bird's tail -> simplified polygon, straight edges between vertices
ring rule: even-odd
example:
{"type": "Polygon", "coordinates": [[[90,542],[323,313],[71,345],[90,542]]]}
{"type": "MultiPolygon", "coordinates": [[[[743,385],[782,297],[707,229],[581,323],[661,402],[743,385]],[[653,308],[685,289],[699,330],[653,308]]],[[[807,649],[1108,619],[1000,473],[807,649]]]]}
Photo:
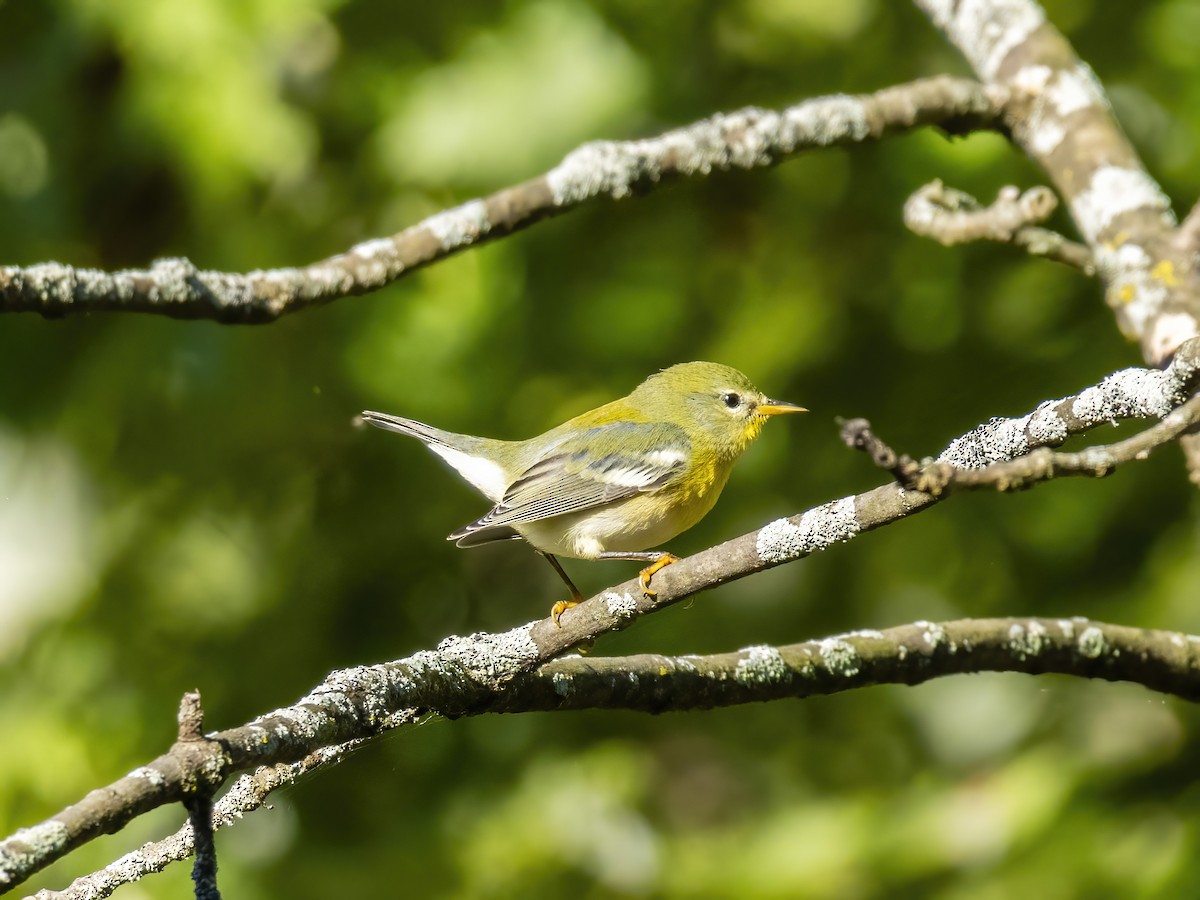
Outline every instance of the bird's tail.
{"type": "Polygon", "coordinates": [[[454,468],[467,481],[494,503],[499,501],[504,494],[511,479],[502,462],[508,442],[445,431],[415,420],[373,411],[363,411],[361,415],[362,420],[376,427],[417,438],[454,468]]]}
{"type": "Polygon", "coordinates": [[[418,421],[375,411],[363,411],[360,416],[364,422],[379,428],[414,437],[426,444],[447,447],[460,450],[465,449],[462,445],[470,440],[469,436],[444,431],[418,421]]]}

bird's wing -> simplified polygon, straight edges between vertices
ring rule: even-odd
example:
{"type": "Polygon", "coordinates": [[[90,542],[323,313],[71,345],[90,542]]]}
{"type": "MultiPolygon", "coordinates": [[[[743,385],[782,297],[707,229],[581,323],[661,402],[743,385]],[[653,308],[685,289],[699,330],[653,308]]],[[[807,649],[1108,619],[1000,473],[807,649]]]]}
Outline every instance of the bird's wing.
{"type": "Polygon", "coordinates": [[[512,527],[598,507],[641,493],[660,489],[685,468],[692,448],[684,430],[670,423],[641,423],[619,422],[586,430],[559,443],[520,474],[497,505],[483,517],[448,536],[464,546],[515,536],[512,527]]]}

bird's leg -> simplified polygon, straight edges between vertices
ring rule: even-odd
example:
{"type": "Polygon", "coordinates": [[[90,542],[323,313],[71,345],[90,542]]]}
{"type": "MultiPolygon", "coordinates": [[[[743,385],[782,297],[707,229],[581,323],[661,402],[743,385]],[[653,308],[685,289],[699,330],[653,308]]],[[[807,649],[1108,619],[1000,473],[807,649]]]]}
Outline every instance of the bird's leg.
{"type": "Polygon", "coordinates": [[[641,570],[639,575],[643,593],[648,597],[656,597],[658,592],[650,588],[651,580],[656,573],[665,567],[679,561],[679,557],[665,551],[619,552],[605,552],[600,553],[597,559],[649,562],[650,564],[641,570]]]}
{"type": "Polygon", "coordinates": [[[555,557],[548,553],[538,550],[537,552],[548,562],[570,590],[572,599],[565,601],[559,601],[554,604],[550,614],[556,626],[561,627],[560,616],[568,609],[578,605],[583,602],[584,598],[555,557]]]}

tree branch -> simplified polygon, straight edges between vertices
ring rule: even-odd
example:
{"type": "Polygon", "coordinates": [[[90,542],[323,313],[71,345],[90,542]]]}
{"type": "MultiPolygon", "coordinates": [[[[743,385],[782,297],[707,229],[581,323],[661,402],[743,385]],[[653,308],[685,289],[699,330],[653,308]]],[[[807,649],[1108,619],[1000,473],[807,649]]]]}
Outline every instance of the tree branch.
{"type": "Polygon", "coordinates": [[[1161,421],[1127,440],[1093,447],[1078,453],[1055,452],[1045,446],[1015,459],[994,463],[978,469],[968,469],[933,460],[919,462],[906,455],[899,455],[873,433],[867,419],[855,419],[844,424],[842,432],[846,444],[867,451],[878,465],[892,473],[902,487],[939,496],[953,489],[994,489],[1000,491],[1020,490],[1060,476],[1106,477],[1122,464],[1147,458],[1153,450],[1193,429],[1200,420],[1200,393],[1170,413],[1161,421]]]}
{"type": "Polygon", "coordinates": [[[890,472],[902,487],[940,497],[952,487],[1016,490],[1061,475],[1107,476],[1118,464],[1147,458],[1154,449],[1192,430],[1200,417],[1200,395],[1192,395],[1200,386],[1200,338],[1193,338],[1180,347],[1159,386],[1151,390],[1153,410],[1143,405],[1146,398],[1130,381],[1148,386],[1157,379],[1146,370],[1130,369],[1112,374],[1096,386],[1068,399],[1044,403],[1027,420],[994,420],[952,443],[937,459],[920,462],[897,452],[871,432],[868,420],[856,419],[841,423],[842,438],[848,445],[868,453],[876,465],[890,472]],[[1076,453],[1052,453],[1049,448],[1061,444],[1068,434],[1082,433],[1098,407],[1121,412],[1120,418],[1161,417],[1160,422],[1126,440],[1076,453]],[[992,451],[985,455],[979,451],[986,447],[992,451]],[[1160,404],[1165,400],[1171,405],[1165,408],[1160,404]]]}
{"type": "Polygon", "coordinates": [[[995,202],[985,208],[971,195],[944,186],[940,180],[935,180],[914,192],[904,206],[905,225],[915,233],[934,239],[947,246],[980,240],[988,240],[1011,244],[1031,254],[1072,266],[1089,275],[1096,273],[1092,257],[1087,247],[1072,241],[1053,231],[1035,226],[1050,216],[1058,205],[1057,197],[1046,187],[1035,187],[1023,193],[1013,186],[1002,188],[995,202]]]}
{"type": "Polygon", "coordinates": [[[1187,216],[1181,224],[1176,235],[1176,242],[1185,253],[1191,254],[1193,261],[1193,268],[1200,264],[1200,200],[1192,208],[1187,216]]]}
{"type": "MultiPolygon", "coordinates": [[[[928,508],[939,498],[887,483],[864,493],[836,500],[766,526],[677,562],[655,576],[656,597],[645,596],[636,577],[601,593],[564,614],[559,628],[548,618],[501,633],[446,638],[435,651],[423,651],[400,661],[336,671],[295,705],[267,714],[244,726],[209,734],[205,742],[179,741],[166,753],[45,821],[0,841],[0,892],[11,888],[81,844],[119,829],[142,812],[182,799],[199,782],[215,786],[239,771],[302,759],[316,750],[378,735],[428,710],[455,717],[487,706],[513,679],[540,666],[578,644],[627,627],[639,617],[716,586],[813,554],[928,508]]],[[[1019,456],[1038,446],[1057,446],[1069,436],[1126,417],[1162,417],[1194,391],[1200,378],[1200,340],[1184,346],[1169,369],[1126,369],[1075,396],[1042,404],[1032,414],[1016,419],[996,419],[952,441],[938,459],[959,467],[978,467],[1019,456]]]]}
{"type": "MultiPolygon", "coordinates": [[[[1177,229],[1170,201],[1146,169],[1115,118],[1099,80],[1034,0],[913,0],[968,58],[982,82],[1011,92],[1004,116],[1013,140],[1046,171],[1060,194],[1067,199],[1073,218],[1091,250],[1098,274],[1106,285],[1106,299],[1125,335],[1139,341],[1146,363],[1163,365],[1182,343],[1200,334],[1200,266],[1196,265],[1200,214],[1195,209],[1181,229],[1177,229]]],[[[1191,481],[1200,487],[1200,435],[1184,435],[1180,440],[1191,481]]]]}
{"type": "Polygon", "coordinates": [[[1068,201],[1073,218],[1093,254],[1098,272],[1107,286],[1106,296],[1124,333],[1141,342],[1144,359],[1151,364],[1163,364],[1183,341],[1200,334],[1200,274],[1176,241],[1175,219],[1167,196],[1149,174],[1115,119],[1100,82],[1034,0],[913,0],[967,57],[981,81],[1011,93],[1004,117],[1014,141],[1046,171],[1058,192],[1068,201]]]}
{"type": "Polygon", "coordinates": [[[616,658],[568,657],[555,660],[514,682],[488,711],[499,712],[600,708],[617,708],[653,712],[701,709],[786,698],[803,698],[885,683],[915,685],[945,675],[984,672],[1057,673],[1115,681],[1129,681],[1191,701],[1200,700],[1200,636],[1112,625],[1082,619],[1000,618],[959,620],[941,623],[919,622],[881,630],[865,630],[782,647],[758,646],[720,655],[672,657],[649,655],[616,658]]]}
{"type": "MultiPolygon", "coordinates": [[[[61,891],[43,889],[34,896],[39,900],[99,900],[110,895],[121,885],[137,881],[147,875],[164,870],[169,864],[190,858],[195,851],[193,824],[189,821],[170,837],[145,844],[137,850],[127,854],[97,872],[76,879],[61,891]]],[[[364,738],[317,750],[298,762],[261,767],[252,773],[240,776],[213,806],[211,818],[211,831],[232,825],[247,814],[264,806],[272,792],[295,783],[302,776],[319,767],[333,765],[364,743],[364,738]]],[[[396,726],[416,720],[397,717],[396,726]]]]}
{"type": "Polygon", "coordinates": [[[75,268],[54,262],[26,267],[0,267],[0,312],[33,311],[49,316],[95,311],[134,311],[188,319],[205,318],[227,323],[263,323],[307,307],[377,290],[418,268],[604,196],[619,200],[674,177],[705,177],[715,170],[750,169],[773,165],[804,150],[874,140],[923,125],[939,125],[955,131],[991,127],[998,119],[1005,94],[972,81],[943,76],[890,87],[865,96],[838,95],[810,100],[777,112],[754,108],[715,116],[652,138],[626,142],[602,141],[581,146],[546,174],[439,213],[392,236],[370,240],[309,266],[234,274],[200,270],[187,259],[161,259],[149,269],[111,272],[75,268]]]}
{"type": "MultiPolygon", "coordinates": [[[[211,791],[201,781],[192,792],[184,797],[196,857],[192,874],[196,900],[222,900],[217,884],[217,858],[212,825],[213,808],[211,791]]],[[[203,729],[203,712],[199,691],[193,691],[183,694],[178,715],[178,742],[205,742],[203,729]]]]}
{"type": "MultiPolygon", "coordinates": [[[[1174,632],[1139,629],[1081,619],[999,618],[932,623],[923,621],[876,631],[859,631],[787,646],[753,646],[737,652],[703,656],[563,657],[515,679],[486,703],[463,713],[468,715],[552,710],[625,709],[654,713],[713,708],[756,702],[831,694],[877,684],[915,685],[946,675],[983,672],[1054,673],[1113,681],[1128,681],[1191,701],[1200,700],[1200,637],[1174,632]]],[[[147,845],[60,891],[39,891],[36,900],[100,900],[121,886],[191,855],[190,827],[186,825],[171,837],[147,845]]],[[[224,827],[264,804],[270,792],[295,781],[298,776],[345,754],[344,746],[311,755],[302,762],[265,768],[239,779],[214,810],[213,827],[224,827]]]]}

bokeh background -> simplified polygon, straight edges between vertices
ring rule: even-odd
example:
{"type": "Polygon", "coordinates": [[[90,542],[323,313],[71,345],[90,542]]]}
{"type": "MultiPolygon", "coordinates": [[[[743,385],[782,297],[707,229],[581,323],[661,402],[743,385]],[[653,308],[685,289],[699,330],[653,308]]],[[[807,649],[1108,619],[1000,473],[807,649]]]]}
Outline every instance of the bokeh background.
{"type": "MultiPolygon", "coordinates": [[[[1094,281],[999,246],[941,247],[906,233],[899,214],[906,194],[936,176],[989,200],[1004,183],[1038,184],[1040,173],[996,135],[953,140],[925,131],[878,145],[809,154],[774,169],[675,184],[633,201],[595,204],[430,268],[377,293],[252,328],[112,314],[47,321],[31,314],[0,317],[0,832],[38,821],[166,748],[181,691],[200,688],[211,727],[228,727],[297,698],[332,668],[405,656],[451,633],[503,628],[541,616],[560,593],[552,572],[519,544],[462,552],[441,539],[484,505],[415,442],[350,426],[360,408],[384,409],[478,434],[521,438],[629,389],[652,370],[700,357],[740,366],[767,392],[809,405],[814,415],[774,424],[742,462],[716,511],[670,548],[684,554],[882,480],[865,459],[839,445],[834,417],[865,415],[899,448],[925,455],[989,416],[1020,414],[1140,359],[1118,333],[1094,281]]],[[[919,688],[882,687],[824,699],[661,717],[605,712],[434,720],[378,742],[217,837],[227,896],[638,897],[1012,897],[1195,896],[1200,890],[1197,709],[1132,686],[1013,676],[951,678],[919,688]]],[[[967,70],[955,52],[910,5],[866,0],[344,2],[333,0],[57,0],[0,5],[0,256],[7,265],[53,260],[115,269],[184,254],[202,267],[238,271],[311,261],[548,168],[585,139],[647,136],[715,112],[967,70]]],[[[1198,503],[1175,451],[1101,481],[1063,481],[1017,496],[967,495],[851,544],[702,596],[601,641],[595,652],[713,652],[922,619],[1013,614],[1075,615],[1200,632],[1198,503]]],[[[1200,4],[1183,0],[1130,4],[1053,0],[1047,10],[1104,80],[1125,128],[1181,210],[1200,193],[1200,4]]],[[[180,824],[182,811],[170,808],[70,856],[32,884],[59,885],[180,824]]],[[[187,865],[120,891],[127,898],[187,896],[187,865]]],[[[586,592],[630,577],[629,564],[567,564],[586,592]]]]}

